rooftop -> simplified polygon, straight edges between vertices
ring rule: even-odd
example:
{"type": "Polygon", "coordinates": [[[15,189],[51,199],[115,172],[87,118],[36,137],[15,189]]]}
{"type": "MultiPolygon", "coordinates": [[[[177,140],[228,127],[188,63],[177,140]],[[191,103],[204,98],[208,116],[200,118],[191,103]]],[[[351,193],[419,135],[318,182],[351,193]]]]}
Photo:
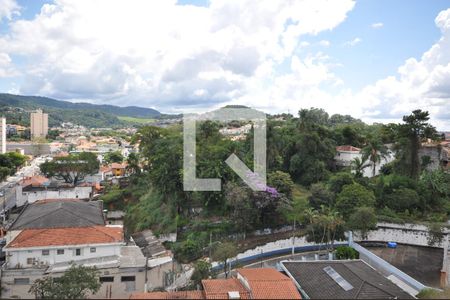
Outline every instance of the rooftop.
{"type": "Polygon", "coordinates": [[[253,268],[247,268],[243,269],[239,269],[238,273],[247,280],[251,290],[253,299],[301,299],[297,289],[290,278],[284,275],[275,269],[268,268],[261,272],[261,269],[253,268]]]}
{"type": "Polygon", "coordinates": [[[124,241],[123,234],[123,227],[118,227],[94,226],[90,227],[60,228],[40,229],[26,229],[20,232],[5,248],[9,249],[14,248],[44,247],[53,246],[83,245],[90,244],[97,244],[116,243],[124,241]]]}
{"type": "Polygon", "coordinates": [[[100,225],[105,225],[102,209],[102,203],[99,201],[85,201],[72,199],[70,200],[65,200],[55,199],[53,200],[46,200],[38,201],[25,207],[23,211],[10,227],[9,230],[35,229],[52,228],[77,227],[82,227],[100,225]]]}
{"type": "Polygon", "coordinates": [[[390,299],[396,298],[405,299],[414,298],[361,260],[341,260],[339,261],[302,261],[282,262],[281,265],[292,279],[299,285],[304,293],[311,299],[390,299]]]}
{"type": "Polygon", "coordinates": [[[214,279],[202,280],[202,284],[204,289],[206,299],[228,299],[228,292],[239,292],[240,298],[243,299],[251,299],[250,294],[247,290],[241,283],[238,279],[234,278],[228,279],[214,279]]]}
{"type": "Polygon", "coordinates": [[[361,150],[362,149],[349,145],[341,145],[336,147],[336,151],[343,151],[356,152],[360,152],[361,150]]]}
{"type": "Polygon", "coordinates": [[[129,299],[230,299],[231,295],[240,299],[301,299],[300,295],[291,279],[274,269],[266,268],[260,268],[258,269],[238,269],[238,278],[220,279],[212,279],[202,280],[203,291],[164,292],[133,293],[129,299]]]}

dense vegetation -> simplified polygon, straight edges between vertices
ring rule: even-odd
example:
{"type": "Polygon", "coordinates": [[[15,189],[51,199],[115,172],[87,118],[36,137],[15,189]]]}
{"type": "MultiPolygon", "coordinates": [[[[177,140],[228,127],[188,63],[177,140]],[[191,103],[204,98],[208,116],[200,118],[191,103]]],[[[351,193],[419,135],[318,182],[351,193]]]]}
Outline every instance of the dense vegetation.
{"type": "Polygon", "coordinates": [[[64,122],[69,122],[91,128],[119,127],[129,125],[141,125],[140,118],[158,118],[162,115],[157,111],[153,109],[133,106],[126,107],[122,107],[110,105],[98,105],[87,103],[75,103],[43,97],[31,96],[23,96],[7,94],[0,94],[0,113],[5,116],[10,124],[17,124],[25,126],[29,126],[30,122],[29,117],[29,112],[36,109],[41,108],[47,113],[49,113],[49,126],[57,126],[64,122]]]}
{"type": "Polygon", "coordinates": [[[19,153],[13,152],[9,152],[5,154],[0,154],[0,182],[4,181],[7,177],[15,174],[18,168],[22,167],[25,163],[27,159],[27,157],[19,153]]]}
{"type": "Polygon", "coordinates": [[[385,125],[377,124],[369,126],[349,116],[336,115],[330,116],[321,109],[302,109],[297,117],[286,115],[270,117],[267,126],[267,149],[268,181],[264,191],[255,192],[247,187],[243,182],[223,161],[233,152],[248,165],[252,167],[252,132],[245,140],[233,141],[222,136],[219,132],[221,124],[209,121],[198,124],[197,137],[197,178],[223,178],[222,192],[184,192],[182,182],[182,128],[178,126],[163,128],[149,126],[141,128],[133,138],[134,142],[139,142],[141,159],[144,173],[131,178],[131,185],[124,190],[116,189],[106,195],[105,202],[125,208],[127,212],[127,224],[130,231],[152,228],[156,233],[178,231],[178,241],[171,247],[180,261],[191,261],[210,251],[210,237],[213,241],[245,238],[247,234],[257,229],[272,228],[296,222],[304,229],[308,240],[327,244],[331,250],[333,240],[342,238],[345,229],[352,229],[364,235],[376,225],[377,220],[398,222],[415,221],[445,222],[450,211],[449,193],[450,175],[441,170],[428,171],[419,159],[418,152],[422,141],[428,138],[439,140],[439,136],[428,122],[428,112],[416,111],[403,118],[403,123],[385,125]],[[363,159],[352,163],[352,168],[338,168],[334,163],[335,147],[344,144],[362,147],[363,159]],[[379,161],[387,152],[386,145],[393,144],[397,155],[395,160],[383,168],[381,174],[370,179],[362,176],[362,169],[379,161]]]}

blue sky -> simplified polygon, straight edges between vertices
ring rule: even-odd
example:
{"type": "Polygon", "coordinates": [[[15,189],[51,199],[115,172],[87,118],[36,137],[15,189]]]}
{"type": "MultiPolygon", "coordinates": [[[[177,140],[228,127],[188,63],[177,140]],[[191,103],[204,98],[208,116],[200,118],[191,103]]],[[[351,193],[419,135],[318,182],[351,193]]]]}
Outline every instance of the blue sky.
{"type": "Polygon", "coordinates": [[[369,122],[395,120],[413,108],[422,108],[430,111],[438,127],[450,130],[449,114],[450,68],[449,46],[450,2],[445,0],[373,0],[305,1],[286,5],[268,1],[190,1],[186,0],[174,1],[86,1],[0,0],[0,55],[0,91],[47,96],[72,101],[149,106],[168,112],[201,111],[232,103],[242,103],[267,111],[295,111],[302,107],[319,106],[332,113],[350,113],[369,122]]]}

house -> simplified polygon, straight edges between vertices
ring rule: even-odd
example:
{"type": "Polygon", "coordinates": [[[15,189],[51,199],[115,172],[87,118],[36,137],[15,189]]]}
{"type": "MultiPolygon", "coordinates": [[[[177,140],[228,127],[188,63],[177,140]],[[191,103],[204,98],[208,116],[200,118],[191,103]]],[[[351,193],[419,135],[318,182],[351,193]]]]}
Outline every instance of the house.
{"type": "Polygon", "coordinates": [[[331,261],[287,261],[281,262],[281,267],[295,283],[301,293],[303,298],[318,299],[413,299],[414,297],[409,294],[363,261],[361,260],[333,260],[331,261]]]}
{"type": "MultiPolygon", "coordinates": [[[[99,225],[105,225],[103,214],[103,203],[100,201],[85,201],[74,199],[54,199],[52,200],[48,199],[35,202],[26,206],[14,222],[8,228],[8,235],[26,229],[43,229],[54,228],[77,227],[87,227],[99,225]]],[[[12,239],[11,237],[8,242],[12,239]]]]}
{"type": "Polygon", "coordinates": [[[210,279],[202,280],[203,291],[158,292],[134,293],[131,295],[130,299],[301,299],[300,294],[291,279],[274,269],[268,268],[263,268],[253,269],[250,268],[246,269],[237,269],[237,277],[225,279],[210,279]]]}
{"type": "Polygon", "coordinates": [[[6,260],[1,273],[1,280],[4,291],[1,295],[6,298],[29,298],[33,295],[28,294],[30,286],[35,280],[47,275],[55,277],[61,276],[63,272],[70,268],[72,261],[80,265],[97,267],[102,285],[99,292],[89,298],[128,298],[132,292],[143,291],[146,285],[153,288],[161,288],[165,286],[165,281],[174,266],[170,253],[157,253],[147,260],[140,248],[132,241],[128,241],[124,238],[122,225],[105,225],[102,201],[85,201],[74,199],[49,199],[35,202],[26,206],[14,222],[9,227],[6,236],[6,245],[3,250],[6,254],[6,260]]]}
{"type": "Polygon", "coordinates": [[[94,193],[95,185],[74,186],[60,186],[50,185],[49,181],[40,182],[40,181],[33,179],[28,182],[25,182],[25,184],[32,183],[25,186],[21,185],[16,186],[16,206],[19,207],[24,205],[28,203],[33,203],[40,200],[53,199],[82,199],[86,200],[91,199],[94,193]]]}
{"type": "Polygon", "coordinates": [[[124,176],[126,175],[126,171],[127,165],[126,163],[112,163],[111,166],[111,168],[113,176],[119,177],[124,176]]]}
{"type": "MultiPolygon", "coordinates": [[[[334,159],[337,167],[350,167],[352,162],[358,157],[362,161],[362,156],[361,149],[350,145],[342,145],[336,147],[336,153],[334,159]]],[[[386,157],[381,158],[380,162],[376,163],[375,170],[375,176],[379,174],[382,166],[388,163],[393,161],[395,159],[394,154],[390,149],[390,145],[385,145],[388,149],[388,153],[386,157]]],[[[365,177],[373,177],[373,166],[372,162],[367,161],[368,167],[364,168],[362,172],[365,177]]]]}
{"type": "MultiPolygon", "coordinates": [[[[123,234],[123,228],[119,226],[98,226],[37,229],[26,229],[21,231],[4,249],[7,259],[2,268],[1,278],[3,291],[1,297],[10,298],[31,298],[29,290],[34,281],[45,276],[59,277],[74,264],[98,268],[101,285],[99,292],[94,295],[89,295],[89,298],[128,298],[132,292],[144,290],[146,274],[146,260],[139,248],[133,245],[126,245],[123,234]]],[[[155,278],[156,271],[150,270],[148,278],[155,278]]]]}
{"type": "Polygon", "coordinates": [[[340,146],[336,146],[336,153],[335,157],[336,165],[344,167],[348,167],[355,158],[360,158],[361,160],[361,149],[359,148],[348,145],[344,145],[340,146]]]}
{"type": "Polygon", "coordinates": [[[68,263],[76,260],[111,256],[120,254],[121,245],[124,245],[123,231],[122,227],[116,226],[112,227],[97,225],[96,226],[82,227],[51,228],[31,229],[26,229],[22,230],[4,247],[3,251],[6,252],[6,268],[15,269],[34,267],[45,267],[59,263],[68,263]]]}

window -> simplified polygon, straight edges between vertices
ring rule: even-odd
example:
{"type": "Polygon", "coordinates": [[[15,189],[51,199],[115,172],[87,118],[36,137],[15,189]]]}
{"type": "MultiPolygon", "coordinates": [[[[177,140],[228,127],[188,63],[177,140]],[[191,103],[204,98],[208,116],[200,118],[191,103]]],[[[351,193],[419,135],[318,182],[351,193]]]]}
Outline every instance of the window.
{"type": "Polygon", "coordinates": [[[104,277],[100,277],[99,280],[101,283],[106,282],[114,282],[114,277],[112,276],[102,276],[104,277]]]}
{"type": "Polygon", "coordinates": [[[17,285],[26,285],[30,284],[30,279],[28,278],[14,278],[14,284],[17,285]]]}
{"type": "Polygon", "coordinates": [[[95,247],[91,247],[90,250],[91,253],[95,253],[96,252],[96,248],[95,247]]]}
{"type": "Polygon", "coordinates": [[[76,250],[75,248],[74,255],[77,256],[81,256],[81,248],[77,248],[76,250]]]}
{"type": "Polygon", "coordinates": [[[57,255],[63,255],[64,253],[64,249],[57,249],[57,255]]]}
{"type": "Polygon", "coordinates": [[[28,265],[32,265],[34,263],[35,259],[36,258],[27,258],[27,263],[28,265]]]}
{"type": "Polygon", "coordinates": [[[42,250],[42,255],[44,256],[48,256],[49,254],[49,250],[42,250]]]}
{"type": "Polygon", "coordinates": [[[121,279],[121,281],[125,283],[125,291],[130,292],[135,290],[135,276],[122,276],[121,279]]]}

